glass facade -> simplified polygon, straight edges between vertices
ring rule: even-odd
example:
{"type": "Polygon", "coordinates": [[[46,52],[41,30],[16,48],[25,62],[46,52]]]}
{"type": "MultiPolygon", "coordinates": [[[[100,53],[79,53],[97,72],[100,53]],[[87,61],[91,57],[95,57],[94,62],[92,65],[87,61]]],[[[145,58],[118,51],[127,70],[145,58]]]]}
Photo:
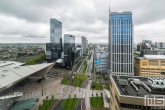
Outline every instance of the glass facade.
{"type": "Polygon", "coordinates": [[[51,19],[50,20],[50,43],[47,43],[46,48],[46,59],[49,60],[55,60],[59,58],[61,58],[62,46],[62,23],[59,21],[53,18],[51,19]]]}
{"type": "Polygon", "coordinates": [[[60,38],[62,38],[62,23],[59,21],[53,18],[51,19],[50,20],[50,43],[60,43],[60,38]]]}
{"type": "Polygon", "coordinates": [[[86,37],[82,36],[81,39],[81,44],[83,48],[83,54],[86,55],[87,53],[86,48],[87,50],[87,42],[86,37]]]}
{"type": "Polygon", "coordinates": [[[69,68],[71,68],[74,64],[74,58],[72,58],[73,54],[75,50],[75,36],[68,34],[64,34],[64,59],[65,65],[69,68]]]}
{"type": "Polygon", "coordinates": [[[110,54],[109,58],[110,62],[110,70],[112,74],[117,75],[131,75],[129,76],[133,75],[133,28],[132,17],[132,13],[130,12],[116,13],[110,13],[109,18],[109,50],[110,54]]]}

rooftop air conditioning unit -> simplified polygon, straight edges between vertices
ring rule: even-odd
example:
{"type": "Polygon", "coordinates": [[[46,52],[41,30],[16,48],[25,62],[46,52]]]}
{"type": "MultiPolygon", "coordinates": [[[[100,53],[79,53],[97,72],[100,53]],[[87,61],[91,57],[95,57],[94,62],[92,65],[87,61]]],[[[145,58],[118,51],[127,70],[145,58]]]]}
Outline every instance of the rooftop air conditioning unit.
{"type": "Polygon", "coordinates": [[[117,79],[119,80],[119,84],[122,85],[128,85],[128,81],[125,79],[117,79]]]}

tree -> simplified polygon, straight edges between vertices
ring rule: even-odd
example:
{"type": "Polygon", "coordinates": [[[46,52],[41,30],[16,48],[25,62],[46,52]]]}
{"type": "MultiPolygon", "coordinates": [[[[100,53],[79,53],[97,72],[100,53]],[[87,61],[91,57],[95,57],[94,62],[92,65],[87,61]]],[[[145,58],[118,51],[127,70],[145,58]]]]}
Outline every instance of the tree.
{"type": "Polygon", "coordinates": [[[31,60],[29,60],[27,64],[30,65],[31,65],[41,62],[41,61],[46,59],[46,54],[43,54],[38,57],[31,60]]]}
{"type": "Polygon", "coordinates": [[[102,92],[100,93],[101,97],[103,97],[103,93],[102,92]]]}
{"type": "Polygon", "coordinates": [[[47,101],[48,100],[48,96],[46,96],[47,101]]]}
{"type": "Polygon", "coordinates": [[[144,55],[143,49],[141,52],[140,50],[140,57],[143,57],[144,55]]]}
{"type": "Polygon", "coordinates": [[[29,65],[33,65],[37,63],[33,60],[29,60],[27,64],[29,65]]]}
{"type": "Polygon", "coordinates": [[[43,99],[43,105],[45,103],[45,99],[43,99]]]}
{"type": "Polygon", "coordinates": [[[98,97],[98,93],[96,93],[97,98],[98,97]]]}
{"type": "Polygon", "coordinates": [[[95,88],[95,84],[96,83],[92,82],[91,87],[94,88],[95,88]]]}
{"type": "Polygon", "coordinates": [[[54,95],[52,95],[52,99],[54,99],[54,95]]]}
{"type": "Polygon", "coordinates": [[[76,94],[74,94],[74,98],[76,98],[76,94]]]}

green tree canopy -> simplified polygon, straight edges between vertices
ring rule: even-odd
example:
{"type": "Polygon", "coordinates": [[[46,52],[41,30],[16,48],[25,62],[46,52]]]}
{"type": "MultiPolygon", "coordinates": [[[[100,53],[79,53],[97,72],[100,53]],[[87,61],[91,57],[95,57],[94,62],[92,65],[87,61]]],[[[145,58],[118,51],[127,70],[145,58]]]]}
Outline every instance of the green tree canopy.
{"type": "Polygon", "coordinates": [[[144,55],[143,49],[141,52],[140,50],[140,57],[143,57],[144,55]]]}

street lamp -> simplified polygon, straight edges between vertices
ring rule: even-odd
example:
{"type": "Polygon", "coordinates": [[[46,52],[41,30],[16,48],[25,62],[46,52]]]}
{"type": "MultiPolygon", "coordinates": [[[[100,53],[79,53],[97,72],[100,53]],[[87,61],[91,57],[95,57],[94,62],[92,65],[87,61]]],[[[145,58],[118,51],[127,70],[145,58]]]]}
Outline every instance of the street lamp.
{"type": "Polygon", "coordinates": [[[43,84],[42,86],[42,97],[43,95],[43,84]]]}

